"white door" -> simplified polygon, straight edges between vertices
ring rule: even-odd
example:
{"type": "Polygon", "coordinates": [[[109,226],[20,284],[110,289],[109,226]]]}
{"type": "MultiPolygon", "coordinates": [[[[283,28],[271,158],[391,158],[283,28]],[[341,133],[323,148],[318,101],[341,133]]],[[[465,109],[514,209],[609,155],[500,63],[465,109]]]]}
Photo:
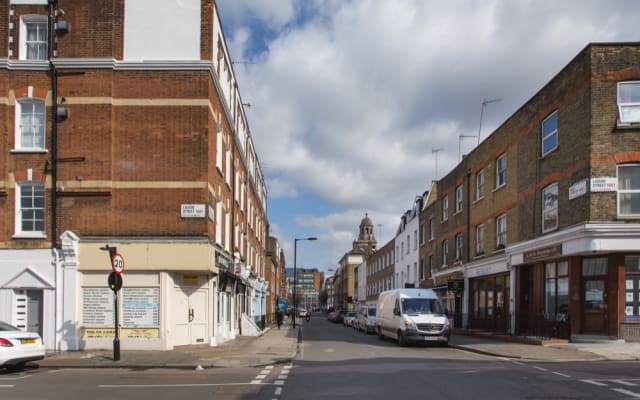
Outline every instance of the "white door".
{"type": "Polygon", "coordinates": [[[207,290],[197,290],[186,292],[180,288],[176,288],[174,298],[175,299],[174,306],[175,336],[174,345],[178,345],[201,344],[206,343],[208,335],[208,318],[207,295],[207,290]]]}

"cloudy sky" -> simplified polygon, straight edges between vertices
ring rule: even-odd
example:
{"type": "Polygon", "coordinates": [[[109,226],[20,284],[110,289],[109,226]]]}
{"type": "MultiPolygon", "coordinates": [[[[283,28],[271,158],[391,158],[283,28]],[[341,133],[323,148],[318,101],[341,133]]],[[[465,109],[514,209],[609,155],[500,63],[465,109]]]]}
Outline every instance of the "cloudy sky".
{"type": "Polygon", "coordinates": [[[252,104],[246,112],[269,192],[268,211],[272,231],[285,249],[288,266],[293,266],[293,239],[316,236],[317,242],[298,242],[297,263],[299,267],[334,268],[358,234],[358,226],[366,212],[373,219],[379,247],[392,240],[403,212],[410,208],[415,196],[428,189],[432,180],[445,176],[456,164],[460,153],[467,153],[486,137],[529,99],[590,42],[640,41],[640,2],[634,0],[216,0],[244,103],[252,104]],[[483,100],[498,100],[485,106],[480,130],[480,117],[483,100]]]}

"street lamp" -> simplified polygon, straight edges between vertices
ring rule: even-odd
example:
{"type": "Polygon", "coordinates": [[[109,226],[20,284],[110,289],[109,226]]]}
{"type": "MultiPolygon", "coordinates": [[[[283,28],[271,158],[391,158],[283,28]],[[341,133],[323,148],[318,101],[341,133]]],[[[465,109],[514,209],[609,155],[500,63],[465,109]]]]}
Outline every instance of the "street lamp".
{"type": "Polygon", "coordinates": [[[294,238],[294,275],[293,284],[294,288],[293,293],[293,305],[294,309],[293,322],[293,327],[296,328],[296,319],[298,311],[296,302],[297,280],[297,242],[306,240],[309,241],[314,241],[318,239],[315,237],[309,237],[305,238],[294,238]]]}

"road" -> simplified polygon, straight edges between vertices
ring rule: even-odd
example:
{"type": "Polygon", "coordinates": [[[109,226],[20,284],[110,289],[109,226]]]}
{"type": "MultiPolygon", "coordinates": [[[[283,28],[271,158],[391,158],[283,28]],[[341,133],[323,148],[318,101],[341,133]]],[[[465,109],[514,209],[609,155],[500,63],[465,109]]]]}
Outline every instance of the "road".
{"type": "Polygon", "coordinates": [[[517,361],[472,353],[452,348],[415,346],[402,348],[392,341],[380,339],[328,321],[317,314],[310,322],[302,322],[303,341],[300,354],[292,363],[276,365],[265,368],[226,368],[199,370],[141,369],[28,369],[19,373],[0,372],[0,399],[28,400],[33,399],[98,400],[155,399],[295,400],[332,399],[420,399],[541,399],[640,399],[640,364],[631,362],[548,363],[517,361]]]}

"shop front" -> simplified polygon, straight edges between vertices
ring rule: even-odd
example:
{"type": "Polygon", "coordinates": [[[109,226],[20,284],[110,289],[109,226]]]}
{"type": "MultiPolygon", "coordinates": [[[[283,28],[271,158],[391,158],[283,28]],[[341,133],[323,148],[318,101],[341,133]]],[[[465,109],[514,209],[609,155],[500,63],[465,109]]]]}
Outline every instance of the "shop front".
{"type": "Polygon", "coordinates": [[[464,290],[465,284],[462,269],[462,265],[458,265],[451,268],[446,269],[433,274],[432,279],[433,286],[431,287],[442,301],[449,314],[449,317],[453,320],[454,327],[459,328],[464,326],[464,290]]]}
{"type": "Polygon", "coordinates": [[[479,261],[468,265],[465,272],[468,289],[468,313],[467,328],[499,332],[509,332],[511,328],[512,314],[511,272],[508,267],[505,254],[500,254],[495,257],[479,261]]]}

